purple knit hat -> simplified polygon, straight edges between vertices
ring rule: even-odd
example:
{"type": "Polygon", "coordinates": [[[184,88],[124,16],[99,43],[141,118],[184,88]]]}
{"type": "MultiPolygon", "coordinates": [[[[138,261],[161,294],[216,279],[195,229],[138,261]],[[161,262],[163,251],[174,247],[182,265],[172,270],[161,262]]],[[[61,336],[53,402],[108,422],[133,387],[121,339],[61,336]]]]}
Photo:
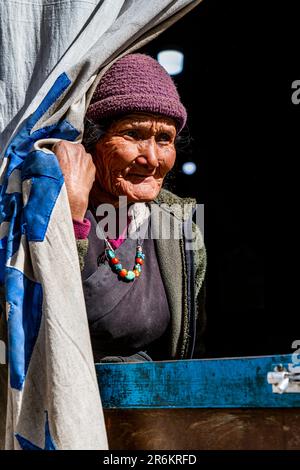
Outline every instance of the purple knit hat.
{"type": "Polygon", "coordinates": [[[106,118],[127,114],[133,112],[144,112],[155,113],[172,118],[176,121],[176,125],[178,133],[184,127],[187,117],[186,109],[181,102],[177,91],[174,82],[162,66],[156,60],[149,56],[142,54],[130,54],[121,58],[114,63],[102,77],[94,93],[86,114],[89,119],[95,122],[98,122],[106,118]]]}

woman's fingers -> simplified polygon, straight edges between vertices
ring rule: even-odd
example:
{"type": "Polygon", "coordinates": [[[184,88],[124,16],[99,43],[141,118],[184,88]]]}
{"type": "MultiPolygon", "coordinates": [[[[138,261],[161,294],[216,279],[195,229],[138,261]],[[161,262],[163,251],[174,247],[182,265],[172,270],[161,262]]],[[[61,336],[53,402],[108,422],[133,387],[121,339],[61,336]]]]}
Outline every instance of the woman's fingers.
{"type": "Polygon", "coordinates": [[[64,176],[66,186],[73,219],[79,220],[83,218],[88,206],[89,194],[95,179],[96,170],[92,158],[91,154],[87,153],[82,144],[76,144],[66,141],[59,141],[51,148],[57,158],[64,176]]]}

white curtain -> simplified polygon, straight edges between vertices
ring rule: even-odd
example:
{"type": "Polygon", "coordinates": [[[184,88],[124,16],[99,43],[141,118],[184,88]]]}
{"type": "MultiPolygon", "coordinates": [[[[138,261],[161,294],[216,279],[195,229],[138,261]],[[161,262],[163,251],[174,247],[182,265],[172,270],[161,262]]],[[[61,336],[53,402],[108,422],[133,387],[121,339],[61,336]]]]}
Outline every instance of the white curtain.
{"type": "Polygon", "coordinates": [[[5,293],[8,340],[8,382],[5,448],[10,449],[107,449],[107,441],[103,414],[93,361],[74,234],[64,181],[55,157],[47,145],[58,139],[80,141],[86,107],[98,80],[115,59],[144,45],[198,4],[201,0],[15,0],[0,3],[1,30],[0,71],[1,140],[0,185],[0,286],[5,293]]]}

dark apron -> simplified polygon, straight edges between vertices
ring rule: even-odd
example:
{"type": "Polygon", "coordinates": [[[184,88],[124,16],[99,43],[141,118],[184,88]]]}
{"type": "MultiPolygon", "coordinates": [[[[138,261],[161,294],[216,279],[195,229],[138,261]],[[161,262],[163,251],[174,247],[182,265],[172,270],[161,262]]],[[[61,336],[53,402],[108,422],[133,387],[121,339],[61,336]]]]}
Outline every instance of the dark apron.
{"type": "MultiPolygon", "coordinates": [[[[97,259],[104,250],[104,242],[98,239],[96,232],[96,222],[91,212],[86,215],[92,223],[89,239],[89,249],[85,259],[85,265],[82,275],[84,293],[95,361],[113,361],[151,360],[152,355],[156,358],[167,359],[167,355],[164,338],[167,332],[170,321],[170,313],[168,303],[157,260],[154,241],[146,238],[143,243],[143,250],[145,258],[141,276],[132,282],[126,282],[119,280],[106,261],[98,266],[97,259]]],[[[137,241],[128,237],[115,252],[124,267],[131,270],[134,266],[137,241]]]]}

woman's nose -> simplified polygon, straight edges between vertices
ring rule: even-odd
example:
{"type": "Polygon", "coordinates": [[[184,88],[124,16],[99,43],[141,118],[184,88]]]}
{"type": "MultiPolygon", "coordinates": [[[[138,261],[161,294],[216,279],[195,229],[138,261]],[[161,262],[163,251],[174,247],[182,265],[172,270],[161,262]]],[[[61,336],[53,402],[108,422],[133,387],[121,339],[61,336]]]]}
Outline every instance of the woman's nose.
{"type": "Polygon", "coordinates": [[[149,139],[142,142],[139,149],[139,155],[135,160],[136,163],[144,166],[146,165],[153,168],[157,168],[159,166],[158,155],[158,151],[157,146],[155,140],[149,139]]]}

